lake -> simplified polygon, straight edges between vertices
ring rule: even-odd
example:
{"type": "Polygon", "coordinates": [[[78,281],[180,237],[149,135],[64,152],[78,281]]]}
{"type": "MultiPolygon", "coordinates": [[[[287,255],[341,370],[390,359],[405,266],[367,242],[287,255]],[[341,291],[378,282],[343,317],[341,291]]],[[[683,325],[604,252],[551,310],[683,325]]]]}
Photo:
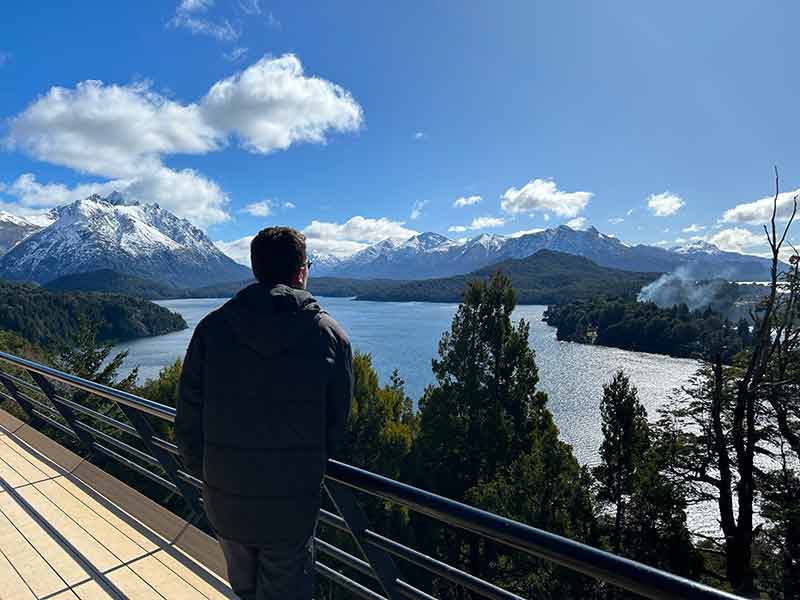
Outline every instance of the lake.
{"type": "MultiPolygon", "coordinates": [[[[603,384],[609,380],[617,369],[623,368],[638,388],[640,398],[652,419],[672,390],[684,384],[697,368],[697,361],[559,341],[555,339],[555,329],[541,321],[545,306],[518,306],[513,318],[525,318],[530,324],[530,345],[535,350],[542,388],[548,392],[552,411],[564,440],[572,445],[578,459],[584,464],[596,464],[597,450],[602,439],[598,409],[603,384]]],[[[430,361],[436,354],[439,337],[450,326],[457,304],[370,302],[339,298],[319,298],[320,302],[346,329],[356,350],[370,353],[382,382],[387,382],[393,369],[397,368],[406,385],[408,393],[416,402],[426,386],[434,381],[430,361]]],[[[183,356],[195,326],[207,313],[224,303],[226,299],[184,299],[157,302],[162,306],[182,314],[190,329],[165,335],[136,340],[118,345],[116,351],[127,350],[126,370],[139,366],[141,379],[155,377],[162,367],[183,356]]]]}
{"type": "MultiPolygon", "coordinates": [[[[639,397],[651,419],[656,418],[656,410],[665,403],[670,393],[684,385],[699,366],[697,361],[556,340],[555,328],[543,323],[542,317],[546,307],[529,305],[516,307],[514,318],[525,318],[530,324],[530,345],[535,350],[541,386],[549,394],[549,405],[564,440],[572,445],[576,457],[582,464],[595,465],[598,461],[598,449],[602,439],[599,409],[603,383],[608,382],[616,370],[623,368],[639,391],[639,397]]],[[[434,383],[430,360],[436,355],[438,340],[448,328],[458,305],[416,302],[401,303],[356,301],[351,299],[319,297],[319,302],[346,328],[355,350],[370,353],[382,382],[387,382],[392,370],[397,368],[406,383],[407,392],[416,402],[427,385],[434,383]]],[[[156,302],[183,315],[190,328],[179,332],[127,342],[114,347],[116,351],[128,350],[129,354],[124,366],[126,370],[139,366],[141,379],[156,377],[161,368],[184,355],[195,326],[209,312],[224,303],[228,299],[182,299],[156,302]]],[[[708,534],[717,534],[716,509],[712,503],[691,506],[687,516],[691,529],[708,534]]]]}

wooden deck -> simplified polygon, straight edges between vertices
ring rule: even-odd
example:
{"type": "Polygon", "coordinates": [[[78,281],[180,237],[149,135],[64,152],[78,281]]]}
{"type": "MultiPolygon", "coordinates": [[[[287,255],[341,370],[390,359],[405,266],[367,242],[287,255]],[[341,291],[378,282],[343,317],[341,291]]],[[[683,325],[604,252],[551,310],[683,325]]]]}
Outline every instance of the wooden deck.
{"type": "Polygon", "coordinates": [[[181,549],[175,542],[191,527],[186,524],[168,539],[147,526],[138,518],[73,474],[82,461],[77,457],[76,464],[69,470],[51,460],[9,429],[0,425],[0,600],[81,600],[114,598],[159,599],[202,599],[235,598],[225,581],[181,549]]]}

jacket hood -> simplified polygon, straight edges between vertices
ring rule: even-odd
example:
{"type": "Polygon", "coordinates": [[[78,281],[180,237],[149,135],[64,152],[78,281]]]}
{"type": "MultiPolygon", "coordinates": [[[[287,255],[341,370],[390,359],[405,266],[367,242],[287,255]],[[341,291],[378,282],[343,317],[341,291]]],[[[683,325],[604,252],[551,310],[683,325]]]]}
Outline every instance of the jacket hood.
{"type": "Polygon", "coordinates": [[[243,344],[264,356],[269,356],[283,352],[302,345],[309,334],[315,331],[316,316],[323,311],[318,302],[308,291],[294,288],[283,284],[271,285],[256,283],[245,288],[236,294],[221,310],[222,316],[230,328],[231,332],[243,344]]]}

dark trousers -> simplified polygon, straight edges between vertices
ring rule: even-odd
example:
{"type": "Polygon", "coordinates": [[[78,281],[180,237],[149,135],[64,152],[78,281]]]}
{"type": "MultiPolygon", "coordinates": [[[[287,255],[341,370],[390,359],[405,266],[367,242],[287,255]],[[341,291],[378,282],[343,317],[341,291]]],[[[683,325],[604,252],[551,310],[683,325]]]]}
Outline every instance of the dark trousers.
{"type": "Polygon", "coordinates": [[[311,600],[314,586],[315,553],[312,533],[311,538],[301,544],[270,547],[245,545],[225,539],[219,539],[227,564],[229,581],[234,592],[243,600],[311,600]]]}

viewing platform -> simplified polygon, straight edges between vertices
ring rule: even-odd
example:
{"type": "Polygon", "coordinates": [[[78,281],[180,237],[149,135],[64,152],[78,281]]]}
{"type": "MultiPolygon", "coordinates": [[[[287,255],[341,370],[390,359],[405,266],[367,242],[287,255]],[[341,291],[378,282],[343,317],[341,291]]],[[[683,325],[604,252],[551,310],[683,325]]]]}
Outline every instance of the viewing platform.
{"type": "Polygon", "coordinates": [[[152,501],[8,414],[0,411],[0,600],[75,600],[132,598],[151,599],[211,599],[236,598],[225,580],[223,559],[214,540],[152,501]]]}
{"type": "MultiPolygon", "coordinates": [[[[177,447],[159,434],[153,424],[175,421],[173,408],[0,351],[0,399],[13,402],[26,414],[27,423],[0,409],[0,600],[125,598],[168,599],[235,598],[226,580],[224,559],[216,539],[201,529],[205,519],[199,481],[183,471],[177,447]],[[133,472],[154,484],[178,515],[101,468],[100,463],[119,473],[133,472]],[[96,410],[81,401],[88,394],[118,408],[120,413],[96,410]],[[74,441],[75,453],[39,430],[55,430],[74,441]]],[[[435,590],[466,590],[475,598],[524,600],[524,596],[468,573],[463,565],[450,564],[374,531],[357,494],[400,506],[438,522],[440,527],[458,529],[518,552],[562,566],[571,571],[650,598],[723,599],[735,596],[660,570],[334,460],[329,460],[323,487],[330,503],[319,513],[315,569],[320,580],[348,591],[350,597],[371,600],[436,600],[435,590]],[[416,575],[412,581],[403,573],[407,567],[416,575]]]]}

